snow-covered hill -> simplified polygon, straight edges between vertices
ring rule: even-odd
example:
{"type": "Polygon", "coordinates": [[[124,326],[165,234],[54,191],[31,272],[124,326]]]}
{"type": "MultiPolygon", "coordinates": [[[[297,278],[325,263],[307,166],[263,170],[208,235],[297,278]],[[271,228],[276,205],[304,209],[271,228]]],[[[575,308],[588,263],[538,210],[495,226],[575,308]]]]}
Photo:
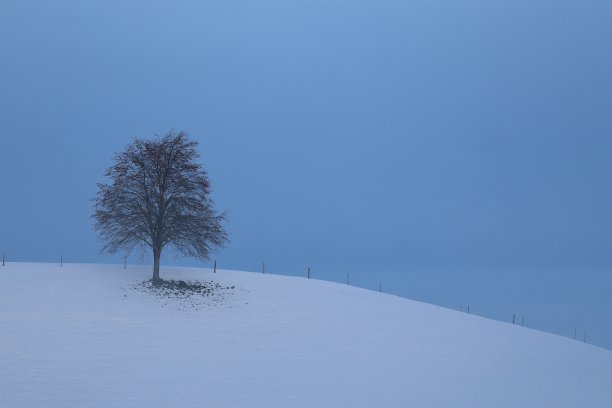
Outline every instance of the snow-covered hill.
{"type": "Polygon", "coordinates": [[[213,280],[222,285],[215,296],[194,302],[163,299],[129,288],[136,282],[150,278],[149,268],[128,266],[71,264],[65,265],[10,263],[0,269],[0,407],[144,407],[612,407],[612,352],[573,340],[385,294],[334,283],[301,278],[241,272],[183,268],[162,268],[162,278],[213,280]]]}

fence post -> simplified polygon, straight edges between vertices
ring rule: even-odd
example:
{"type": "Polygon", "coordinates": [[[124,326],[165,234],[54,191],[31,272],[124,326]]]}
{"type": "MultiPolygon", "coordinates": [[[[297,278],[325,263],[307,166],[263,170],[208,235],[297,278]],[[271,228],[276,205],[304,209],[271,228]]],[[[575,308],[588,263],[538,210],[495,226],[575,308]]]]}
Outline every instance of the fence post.
{"type": "Polygon", "coordinates": [[[516,314],[513,314],[512,324],[515,324],[515,320],[516,314]]]}
{"type": "Polygon", "coordinates": [[[213,273],[216,273],[217,263],[216,259],[214,262],[214,268],[213,273]]]}
{"type": "Polygon", "coordinates": [[[379,292],[382,292],[382,285],[383,284],[379,283],[379,292]]]}
{"type": "Polygon", "coordinates": [[[524,315],[522,315],[521,324],[521,326],[524,326],[524,319],[525,321],[524,315]]]}
{"type": "Polygon", "coordinates": [[[63,255],[60,255],[60,267],[63,267],[63,255]]]}
{"type": "Polygon", "coordinates": [[[307,278],[310,279],[310,267],[308,267],[307,272],[307,278]]]}
{"type": "Polygon", "coordinates": [[[2,265],[4,268],[5,264],[5,255],[3,255],[2,258],[2,265]]]}
{"type": "Polygon", "coordinates": [[[124,255],[124,269],[126,269],[127,259],[127,255],[124,255]]]}
{"type": "Polygon", "coordinates": [[[265,274],[265,262],[262,262],[262,274],[265,274]]]}

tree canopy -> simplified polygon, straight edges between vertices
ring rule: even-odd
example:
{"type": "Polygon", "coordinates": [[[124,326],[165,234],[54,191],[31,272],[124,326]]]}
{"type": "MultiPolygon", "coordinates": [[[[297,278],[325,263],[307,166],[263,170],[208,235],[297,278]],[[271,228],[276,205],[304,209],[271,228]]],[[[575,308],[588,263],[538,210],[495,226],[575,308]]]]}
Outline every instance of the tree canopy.
{"type": "Polygon", "coordinates": [[[197,150],[198,142],[189,139],[185,132],[170,131],[163,136],[153,140],[135,139],[123,152],[115,154],[114,164],[107,169],[105,175],[111,183],[98,183],[98,192],[95,198],[94,226],[103,244],[102,250],[111,253],[122,251],[129,253],[135,248],[152,249],[154,258],[153,281],[160,281],[159,266],[162,249],[169,247],[182,255],[202,259],[208,259],[212,250],[222,248],[228,241],[228,235],[224,228],[226,218],[225,213],[216,213],[210,194],[210,184],[207,173],[201,164],[197,162],[199,155],[197,150]]]}

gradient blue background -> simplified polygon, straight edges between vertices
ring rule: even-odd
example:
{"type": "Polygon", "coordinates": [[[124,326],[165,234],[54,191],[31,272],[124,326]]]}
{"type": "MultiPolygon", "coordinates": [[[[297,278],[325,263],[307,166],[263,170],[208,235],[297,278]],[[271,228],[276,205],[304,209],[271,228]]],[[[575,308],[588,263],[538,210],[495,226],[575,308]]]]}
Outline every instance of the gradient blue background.
{"type": "MultiPolygon", "coordinates": [[[[543,0],[281,1],[26,1],[1,0],[0,11],[0,251],[13,261],[58,261],[60,253],[73,262],[121,262],[118,256],[102,255],[91,225],[91,199],[114,152],[122,150],[134,137],[149,137],[175,127],[201,142],[202,159],[209,171],[218,208],[228,210],[232,244],[216,256],[221,267],[257,271],[265,260],[269,272],[300,275],[311,265],[314,277],[342,282],[350,270],[352,284],[385,291],[454,308],[469,305],[473,312],[505,321],[523,313],[529,326],[568,336],[587,329],[588,341],[612,349],[612,3],[608,0],[547,1],[543,0]]],[[[203,265],[166,254],[165,264],[203,265]]]]}

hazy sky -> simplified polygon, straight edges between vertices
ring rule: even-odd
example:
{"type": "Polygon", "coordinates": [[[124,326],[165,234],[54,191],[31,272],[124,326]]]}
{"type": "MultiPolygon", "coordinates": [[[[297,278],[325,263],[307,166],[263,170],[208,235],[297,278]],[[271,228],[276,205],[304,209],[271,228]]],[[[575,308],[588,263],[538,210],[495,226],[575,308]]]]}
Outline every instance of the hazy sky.
{"type": "MultiPolygon", "coordinates": [[[[228,210],[232,244],[216,256],[222,268],[258,270],[263,260],[271,272],[302,275],[310,265],[315,277],[341,281],[349,270],[353,284],[390,292],[454,308],[468,304],[475,313],[506,320],[524,313],[530,326],[569,336],[587,329],[588,340],[612,349],[612,3],[608,0],[521,0],[231,1],[1,1],[0,8],[0,251],[13,261],[57,261],[61,253],[68,262],[119,262],[119,256],[101,255],[91,221],[91,199],[114,152],[122,150],[134,137],[148,137],[171,129],[184,130],[201,143],[202,159],[209,171],[218,208],[228,210]]],[[[166,255],[162,263],[202,265],[166,255]]]]}

